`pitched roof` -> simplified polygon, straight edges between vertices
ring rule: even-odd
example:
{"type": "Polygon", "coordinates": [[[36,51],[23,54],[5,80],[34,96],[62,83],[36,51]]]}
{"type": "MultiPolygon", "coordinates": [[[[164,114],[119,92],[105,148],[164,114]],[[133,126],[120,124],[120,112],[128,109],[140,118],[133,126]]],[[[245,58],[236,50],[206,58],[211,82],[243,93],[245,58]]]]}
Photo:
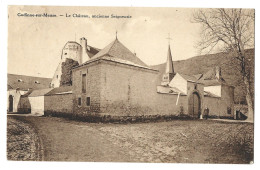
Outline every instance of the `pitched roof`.
{"type": "Polygon", "coordinates": [[[222,77],[220,72],[219,79],[216,77],[216,67],[214,67],[212,68],[204,74],[203,75],[199,80],[198,82],[203,84],[207,86],[220,85],[224,84],[227,85],[228,85],[224,79],[222,77]]]}
{"type": "Polygon", "coordinates": [[[54,88],[52,90],[45,94],[45,96],[55,95],[60,94],[65,94],[72,93],[72,86],[64,86],[60,87],[54,88]]]}
{"type": "Polygon", "coordinates": [[[100,51],[100,49],[87,45],[87,53],[90,58],[91,58],[95,55],[100,51]]]}
{"type": "Polygon", "coordinates": [[[48,89],[43,89],[33,90],[32,93],[28,96],[31,97],[43,96],[52,90],[52,88],[46,88],[48,89]]]}
{"type": "Polygon", "coordinates": [[[180,73],[177,73],[181,76],[185,79],[185,80],[193,82],[197,82],[199,80],[194,76],[188,75],[180,73]]]}
{"type": "Polygon", "coordinates": [[[128,49],[117,39],[116,39],[95,55],[88,61],[83,64],[83,65],[89,63],[87,62],[91,62],[91,60],[100,59],[104,57],[110,57],[114,59],[112,60],[115,60],[119,59],[120,61],[124,61],[148,68],[148,66],[143,62],[135,55],[128,49]]]}
{"type": "Polygon", "coordinates": [[[39,89],[48,88],[50,84],[52,79],[50,78],[37,77],[21,75],[12,74],[8,74],[7,77],[8,80],[7,81],[8,89],[13,88],[11,89],[16,89],[18,88],[22,90],[28,90],[30,88],[35,89],[39,89]]]}

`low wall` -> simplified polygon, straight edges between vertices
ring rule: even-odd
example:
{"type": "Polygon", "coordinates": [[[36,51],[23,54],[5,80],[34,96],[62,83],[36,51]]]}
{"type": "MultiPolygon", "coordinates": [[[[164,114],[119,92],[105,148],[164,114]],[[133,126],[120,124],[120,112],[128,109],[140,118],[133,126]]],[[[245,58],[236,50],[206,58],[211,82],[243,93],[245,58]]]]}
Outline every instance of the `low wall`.
{"type": "Polygon", "coordinates": [[[56,114],[69,114],[73,113],[73,98],[72,94],[57,94],[59,95],[55,95],[45,96],[44,105],[44,114],[46,115],[55,113],[56,114]]]}

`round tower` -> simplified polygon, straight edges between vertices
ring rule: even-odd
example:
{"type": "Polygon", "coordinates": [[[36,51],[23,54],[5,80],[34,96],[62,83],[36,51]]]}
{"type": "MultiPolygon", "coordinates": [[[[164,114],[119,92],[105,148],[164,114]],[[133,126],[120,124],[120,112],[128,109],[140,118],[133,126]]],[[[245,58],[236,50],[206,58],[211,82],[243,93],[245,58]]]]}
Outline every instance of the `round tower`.
{"type": "Polygon", "coordinates": [[[62,51],[62,55],[61,57],[62,61],[65,61],[67,57],[68,58],[72,59],[76,61],[80,64],[82,63],[82,49],[81,45],[76,42],[70,41],[66,43],[62,51]]]}

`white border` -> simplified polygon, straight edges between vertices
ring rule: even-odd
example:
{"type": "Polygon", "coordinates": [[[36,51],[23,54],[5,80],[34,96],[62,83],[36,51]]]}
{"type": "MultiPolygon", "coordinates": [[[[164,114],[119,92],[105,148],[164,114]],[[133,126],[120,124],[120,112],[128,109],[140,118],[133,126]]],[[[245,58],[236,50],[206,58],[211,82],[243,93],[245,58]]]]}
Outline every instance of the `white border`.
{"type": "MultiPolygon", "coordinates": [[[[39,1],[31,0],[10,0],[1,2],[0,15],[1,28],[0,33],[1,42],[0,40],[1,68],[1,82],[0,95],[1,93],[0,132],[0,169],[51,169],[76,169],[80,168],[89,169],[97,168],[108,169],[147,169],[170,169],[174,168],[189,169],[218,169],[222,168],[235,169],[248,169],[259,168],[259,149],[258,145],[259,141],[259,126],[255,123],[255,159],[253,165],[223,165],[215,164],[217,165],[197,164],[159,164],[145,163],[147,164],[139,163],[90,163],[60,162],[24,162],[6,161],[6,102],[7,62],[7,21],[8,23],[7,8],[8,5],[35,5],[68,6],[118,6],[141,7],[173,7],[208,8],[210,7],[215,8],[219,7],[232,8],[256,8],[256,15],[258,11],[257,0],[234,0],[230,1],[226,0],[217,0],[213,1],[209,0],[164,0],[129,0],[125,1],[121,0],[94,0],[90,1],[78,0],[65,0],[61,1],[55,0],[43,0],[39,1]]],[[[255,74],[258,75],[259,71],[259,60],[257,56],[258,53],[256,48],[255,58],[256,70],[255,74]]],[[[258,124],[258,107],[256,103],[255,108],[255,119],[258,124]]],[[[259,28],[258,16],[256,16],[256,30],[259,28]]],[[[256,75],[255,87],[259,86],[259,80],[256,75]]],[[[257,87],[255,92],[256,102],[258,99],[257,87]]],[[[258,36],[258,31],[256,31],[256,47],[257,45],[258,36]]]]}

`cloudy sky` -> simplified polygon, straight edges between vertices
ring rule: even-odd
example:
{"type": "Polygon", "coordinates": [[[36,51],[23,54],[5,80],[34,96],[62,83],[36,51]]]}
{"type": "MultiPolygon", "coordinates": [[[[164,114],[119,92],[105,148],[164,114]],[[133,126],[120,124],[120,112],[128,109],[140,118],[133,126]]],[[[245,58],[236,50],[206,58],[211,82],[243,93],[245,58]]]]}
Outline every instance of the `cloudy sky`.
{"type": "Polygon", "coordinates": [[[170,42],[173,58],[173,60],[183,60],[198,55],[197,51],[194,47],[195,43],[199,40],[199,35],[200,25],[195,24],[190,22],[194,9],[182,8],[134,8],[88,7],[56,7],[24,6],[10,6],[8,12],[9,17],[8,22],[8,73],[45,77],[52,77],[57,66],[60,60],[61,50],[67,41],[75,41],[79,42],[79,38],[86,37],[89,45],[102,49],[115,39],[116,29],[118,33],[118,38],[127,48],[136,53],[139,58],[149,65],[153,65],[160,64],[166,61],[168,45],[168,32],[172,40],[170,42]],[[74,14],[89,15],[131,15],[132,19],[120,19],[110,18],[106,19],[94,18],[57,17],[51,18],[21,17],[17,16],[18,13],[23,14],[40,14],[44,13],[60,15],[70,15],[74,14]]]}

